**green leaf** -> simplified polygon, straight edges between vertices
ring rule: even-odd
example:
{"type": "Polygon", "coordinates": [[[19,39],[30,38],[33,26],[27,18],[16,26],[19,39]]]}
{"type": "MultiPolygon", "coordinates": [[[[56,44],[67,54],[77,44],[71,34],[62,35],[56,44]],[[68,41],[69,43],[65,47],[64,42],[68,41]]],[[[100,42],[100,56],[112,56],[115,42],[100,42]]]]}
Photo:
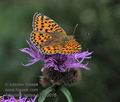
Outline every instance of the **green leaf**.
{"type": "Polygon", "coordinates": [[[38,97],[38,102],[44,102],[46,97],[47,97],[47,95],[51,92],[53,88],[51,87],[46,88],[48,89],[43,90],[40,94],[39,99],[38,97]]]}
{"type": "Polygon", "coordinates": [[[62,92],[66,97],[68,101],[69,102],[73,102],[72,96],[68,89],[62,86],[61,85],[60,89],[62,92]]]}

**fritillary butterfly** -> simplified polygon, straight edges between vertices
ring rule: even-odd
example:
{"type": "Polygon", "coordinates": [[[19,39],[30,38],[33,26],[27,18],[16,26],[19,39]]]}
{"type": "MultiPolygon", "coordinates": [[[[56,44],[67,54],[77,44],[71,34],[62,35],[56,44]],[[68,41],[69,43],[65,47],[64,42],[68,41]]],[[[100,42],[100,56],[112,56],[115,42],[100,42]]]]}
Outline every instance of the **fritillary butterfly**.
{"type": "Polygon", "coordinates": [[[48,17],[37,12],[37,13],[34,14],[32,26],[33,28],[33,30],[30,36],[31,42],[39,49],[45,54],[58,54],[56,53],[65,54],[71,54],[79,52],[81,48],[80,44],[75,40],[73,36],[69,35],[67,35],[67,34],[55,21],[48,17]]]}

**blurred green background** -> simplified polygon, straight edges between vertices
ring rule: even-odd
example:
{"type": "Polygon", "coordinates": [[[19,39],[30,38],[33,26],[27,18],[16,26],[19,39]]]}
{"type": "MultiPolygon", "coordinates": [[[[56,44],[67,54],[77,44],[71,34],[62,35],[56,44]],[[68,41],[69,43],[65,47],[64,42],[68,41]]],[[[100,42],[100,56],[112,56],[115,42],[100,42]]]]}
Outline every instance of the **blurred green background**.
{"type": "MultiPolygon", "coordinates": [[[[94,51],[94,54],[92,55],[92,59],[90,59],[89,66],[92,69],[88,71],[84,70],[81,71],[82,75],[82,80],[76,85],[69,87],[74,99],[74,102],[120,102],[120,1],[118,0],[0,0],[0,95],[3,95],[5,92],[5,83],[11,82],[15,83],[28,82],[34,82],[40,74],[41,63],[40,62],[33,65],[28,68],[22,66],[21,63],[27,63],[27,56],[26,56],[18,50],[22,48],[29,46],[26,43],[26,39],[29,39],[29,36],[32,30],[32,17],[35,12],[39,12],[44,14],[52,18],[57,22],[64,28],[66,32],[72,34],[74,28],[76,24],[80,24],[79,25],[74,35],[78,42],[82,44],[82,49],[85,50],[94,51]]],[[[64,98],[61,98],[61,102],[66,102],[64,98]]],[[[40,87],[41,90],[45,88],[40,87]]]]}

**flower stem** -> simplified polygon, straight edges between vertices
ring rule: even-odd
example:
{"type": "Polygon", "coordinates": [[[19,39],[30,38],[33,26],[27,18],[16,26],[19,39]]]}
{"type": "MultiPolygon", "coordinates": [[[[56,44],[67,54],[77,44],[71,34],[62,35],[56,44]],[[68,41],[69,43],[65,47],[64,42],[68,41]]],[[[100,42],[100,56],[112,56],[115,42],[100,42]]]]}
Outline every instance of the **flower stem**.
{"type": "Polygon", "coordinates": [[[59,100],[58,94],[55,98],[55,101],[53,102],[58,102],[59,100]]]}
{"type": "Polygon", "coordinates": [[[39,99],[38,97],[38,102],[44,102],[45,100],[45,99],[49,93],[53,90],[52,87],[48,87],[47,89],[43,90],[40,94],[39,99]]]}
{"type": "MultiPolygon", "coordinates": [[[[57,91],[56,89],[59,89],[65,96],[68,102],[73,102],[72,96],[68,89],[63,86],[55,87],[57,86],[52,86],[47,88],[41,92],[39,98],[38,97],[38,102],[44,102],[46,97],[47,97],[47,95],[55,89],[57,91]]],[[[53,102],[58,102],[59,100],[58,94],[55,98],[55,101],[53,102]]]]}
{"type": "Polygon", "coordinates": [[[61,92],[65,95],[68,101],[69,102],[73,102],[72,96],[70,92],[69,93],[68,89],[62,86],[60,88],[61,92]]]}

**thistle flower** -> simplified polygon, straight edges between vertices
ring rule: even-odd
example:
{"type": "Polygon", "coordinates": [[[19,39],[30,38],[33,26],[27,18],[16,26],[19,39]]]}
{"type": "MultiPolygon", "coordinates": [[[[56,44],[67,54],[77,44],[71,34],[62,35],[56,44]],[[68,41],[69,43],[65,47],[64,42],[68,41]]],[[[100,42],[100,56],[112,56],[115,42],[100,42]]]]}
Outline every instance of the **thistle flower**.
{"type": "Polygon", "coordinates": [[[90,69],[86,66],[89,64],[85,64],[83,63],[85,59],[87,59],[91,58],[90,54],[91,56],[92,52],[85,51],[73,54],[71,54],[65,55],[61,54],[45,55],[41,53],[41,51],[35,47],[32,43],[27,41],[27,42],[29,46],[29,48],[23,48],[19,50],[29,55],[31,58],[29,59],[27,64],[22,64],[25,66],[29,66],[39,61],[43,61],[44,63],[44,67],[43,67],[44,69],[51,68],[60,72],[64,72],[71,69],[79,69],[81,68],[86,69],[90,69]]]}
{"type": "Polygon", "coordinates": [[[58,54],[46,55],[44,54],[30,42],[27,41],[27,42],[29,46],[28,48],[23,48],[19,50],[29,55],[30,57],[30,59],[29,59],[27,64],[22,64],[25,66],[30,66],[35,63],[39,61],[43,61],[44,63],[43,68],[41,69],[43,72],[43,76],[44,76],[41,80],[43,81],[48,80],[53,83],[58,84],[69,84],[74,82],[75,81],[80,79],[80,70],[78,69],[85,69],[89,70],[88,65],[87,67],[88,63],[86,64],[82,63],[85,62],[83,61],[92,57],[90,55],[93,53],[91,52],[85,51],[73,54],[64,55],[62,54],[58,54]]]}

